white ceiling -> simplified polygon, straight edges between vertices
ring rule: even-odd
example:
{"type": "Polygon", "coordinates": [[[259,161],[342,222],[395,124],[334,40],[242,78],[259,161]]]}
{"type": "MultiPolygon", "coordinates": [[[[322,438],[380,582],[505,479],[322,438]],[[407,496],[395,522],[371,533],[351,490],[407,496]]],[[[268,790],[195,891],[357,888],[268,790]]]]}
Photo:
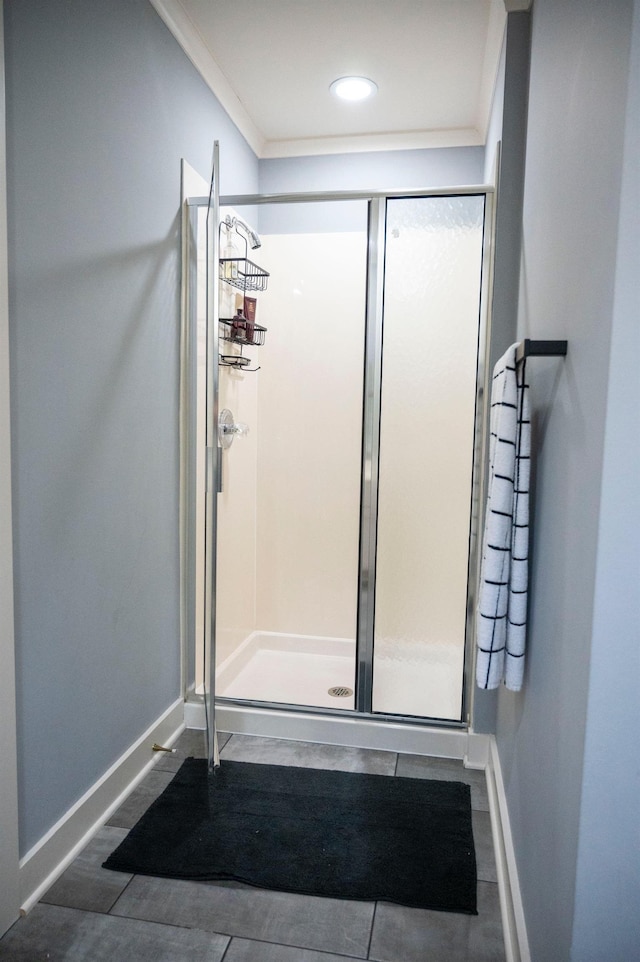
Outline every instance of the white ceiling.
{"type": "Polygon", "coordinates": [[[368,150],[476,145],[484,143],[506,18],[504,0],[150,0],[259,157],[280,157],[368,150]],[[334,79],[349,74],[365,75],[378,83],[379,93],[369,102],[357,104],[338,102],[327,90],[334,79]]]}

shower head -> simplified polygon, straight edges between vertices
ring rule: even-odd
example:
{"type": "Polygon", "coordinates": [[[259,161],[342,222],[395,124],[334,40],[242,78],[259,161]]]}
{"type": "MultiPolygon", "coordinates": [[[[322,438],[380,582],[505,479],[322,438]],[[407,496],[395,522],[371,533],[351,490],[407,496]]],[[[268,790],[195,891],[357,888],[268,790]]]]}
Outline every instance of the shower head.
{"type": "Polygon", "coordinates": [[[228,215],[225,222],[228,227],[237,229],[240,228],[245,232],[252,251],[261,247],[261,241],[258,234],[245,222],[236,216],[232,218],[228,215]]]}
{"type": "Polygon", "coordinates": [[[248,236],[251,249],[255,250],[261,247],[261,241],[257,233],[245,223],[238,219],[238,225],[245,229],[248,236]]]}

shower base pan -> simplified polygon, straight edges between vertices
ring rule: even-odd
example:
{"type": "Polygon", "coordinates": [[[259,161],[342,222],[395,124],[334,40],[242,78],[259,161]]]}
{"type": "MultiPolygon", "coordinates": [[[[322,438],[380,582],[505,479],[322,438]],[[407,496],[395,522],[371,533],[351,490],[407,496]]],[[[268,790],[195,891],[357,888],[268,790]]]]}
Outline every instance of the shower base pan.
{"type": "MultiPolygon", "coordinates": [[[[350,639],[297,635],[258,631],[253,633],[218,668],[216,675],[216,694],[223,697],[309,707],[354,709],[355,669],[355,641],[350,639]]],[[[374,662],[374,711],[393,714],[454,720],[460,716],[462,672],[462,652],[452,645],[425,644],[420,647],[420,659],[416,658],[415,647],[382,641],[374,662]]]]}
{"type": "Polygon", "coordinates": [[[269,632],[254,632],[218,668],[216,675],[216,694],[223,697],[316,707],[354,709],[355,661],[355,641],[348,639],[293,635],[269,632]],[[329,694],[329,689],[346,689],[350,694],[338,696],[329,694]]]}

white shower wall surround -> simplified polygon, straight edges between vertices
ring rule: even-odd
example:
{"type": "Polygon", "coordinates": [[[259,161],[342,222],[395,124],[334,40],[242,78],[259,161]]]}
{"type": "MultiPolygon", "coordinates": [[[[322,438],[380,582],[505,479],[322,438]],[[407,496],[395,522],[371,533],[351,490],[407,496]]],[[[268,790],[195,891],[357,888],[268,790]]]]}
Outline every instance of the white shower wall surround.
{"type": "Polygon", "coordinates": [[[221,367],[219,408],[230,408],[237,419],[250,425],[249,436],[237,440],[223,456],[223,490],[218,503],[217,625],[217,665],[227,660],[254,631],[355,639],[357,599],[365,275],[366,271],[366,223],[363,219],[363,231],[342,234],[266,235],[256,256],[270,273],[268,292],[258,296],[256,321],[268,328],[264,347],[248,350],[260,371],[245,374],[221,367]]]}

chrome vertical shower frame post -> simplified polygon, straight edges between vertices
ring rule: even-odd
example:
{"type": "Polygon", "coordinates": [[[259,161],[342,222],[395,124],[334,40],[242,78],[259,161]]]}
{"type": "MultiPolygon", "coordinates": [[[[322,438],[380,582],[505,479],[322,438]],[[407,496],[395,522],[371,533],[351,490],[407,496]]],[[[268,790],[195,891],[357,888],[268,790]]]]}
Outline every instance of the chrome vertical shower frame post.
{"type": "Polygon", "coordinates": [[[355,709],[360,712],[370,713],[372,708],[374,624],[375,614],[375,584],[377,539],[382,349],[385,233],[386,227],[386,197],[377,197],[369,201],[369,236],[368,241],[363,425],[361,494],[360,507],[360,560],[359,569],[355,709]]]}
{"type": "Polygon", "coordinates": [[[183,205],[182,234],[182,313],[180,397],[180,569],[181,573],[180,600],[181,667],[181,690],[186,701],[189,693],[190,677],[190,661],[189,646],[195,644],[195,551],[196,473],[195,469],[197,441],[195,410],[196,378],[197,302],[197,257],[199,209],[191,205],[187,197],[183,205]]]}
{"type": "Polygon", "coordinates": [[[219,145],[217,140],[214,144],[210,195],[208,200],[206,226],[207,236],[206,335],[206,407],[205,510],[205,600],[204,623],[205,668],[204,673],[207,749],[208,766],[211,770],[219,764],[215,718],[216,616],[217,499],[219,484],[220,460],[218,453],[219,332],[218,313],[219,270],[219,145]]]}
{"type": "Polygon", "coordinates": [[[462,719],[467,725],[471,725],[475,687],[475,668],[476,658],[475,641],[478,592],[482,559],[482,534],[484,523],[484,512],[489,431],[489,413],[491,382],[491,372],[489,368],[489,350],[491,331],[491,292],[493,288],[493,274],[496,199],[493,191],[484,191],[484,204],[483,240],[479,314],[473,461],[472,476],[467,589],[467,607],[465,629],[464,683],[462,697],[462,719]]]}

